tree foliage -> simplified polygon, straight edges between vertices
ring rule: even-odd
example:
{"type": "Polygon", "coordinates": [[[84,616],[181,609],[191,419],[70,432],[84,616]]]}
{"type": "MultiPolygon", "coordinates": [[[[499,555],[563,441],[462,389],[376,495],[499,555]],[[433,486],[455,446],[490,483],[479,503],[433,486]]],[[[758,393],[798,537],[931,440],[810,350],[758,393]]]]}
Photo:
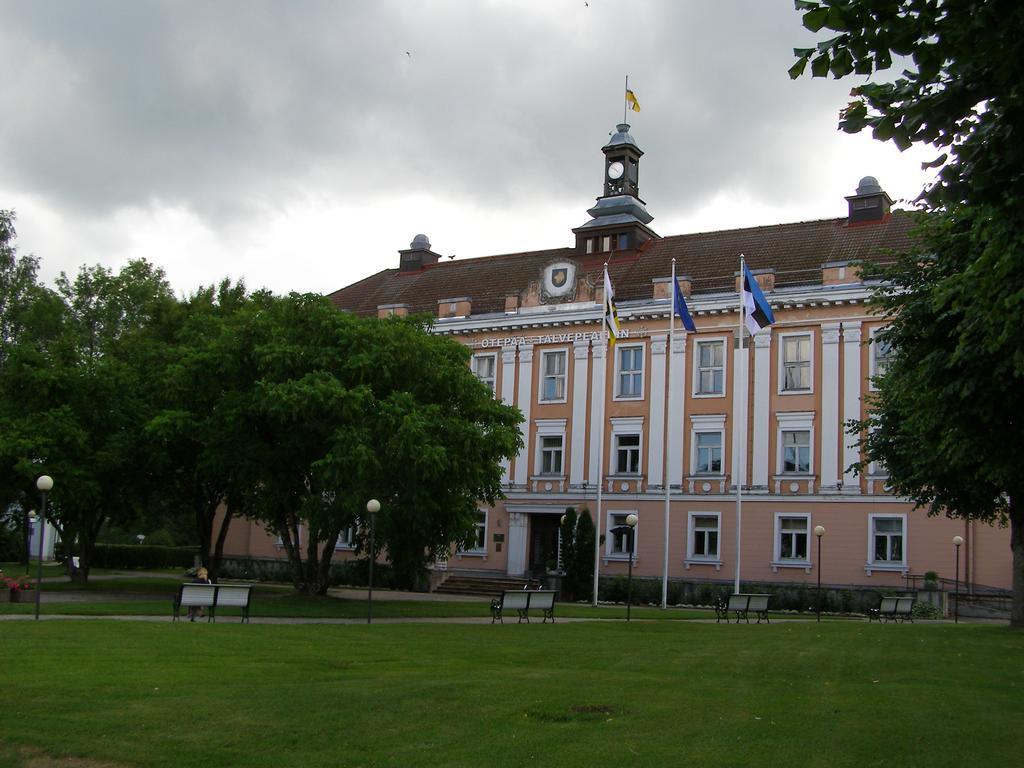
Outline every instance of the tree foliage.
{"type": "Polygon", "coordinates": [[[852,88],[853,99],[841,113],[839,127],[850,134],[869,128],[876,139],[892,142],[902,150],[914,144],[929,144],[941,152],[931,165],[941,166],[937,182],[924,193],[924,199],[932,209],[966,203],[976,206],[1006,206],[1013,198],[1020,202],[1024,146],[1019,135],[1024,113],[1019,84],[1024,80],[1024,9],[1016,0],[824,0],[820,2],[795,1],[796,9],[803,11],[803,25],[814,33],[824,29],[838,33],[812,48],[795,49],[797,61],[789,71],[793,79],[803,74],[809,62],[813,77],[857,75],[869,76],[889,70],[895,62],[908,65],[894,80],[872,80],[852,88]]]}
{"type": "Polygon", "coordinates": [[[251,361],[257,377],[249,412],[255,435],[243,486],[252,489],[245,503],[247,514],[260,520],[279,535],[290,560],[296,584],[313,593],[325,591],[331,558],[341,530],[357,525],[359,550],[370,557],[365,503],[375,497],[383,504],[375,523],[375,543],[391,563],[397,585],[415,587],[427,563],[446,554],[453,543],[464,540],[475,524],[478,503],[492,503],[500,496],[500,460],[517,453],[519,412],[499,402],[469,371],[467,348],[451,340],[431,335],[418,321],[362,319],[338,311],[323,297],[294,295],[266,302],[248,325],[254,341],[251,361]]]}
{"type": "Polygon", "coordinates": [[[58,279],[56,294],[40,294],[40,305],[50,305],[53,312],[37,314],[47,322],[28,326],[17,343],[10,346],[8,359],[0,371],[0,459],[22,486],[31,487],[38,474],[49,474],[56,480],[46,516],[65,542],[77,544],[82,565],[81,578],[87,578],[97,536],[107,518],[120,522],[133,518],[151,480],[141,443],[142,427],[150,416],[151,402],[146,387],[153,371],[160,369],[159,348],[145,332],[173,303],[173,296],[162,272],[144,261],[135,261],[116,274],[100,266],[82,268],[73,280],[64,275],[58,279]]]}
{"type": "Polygon", "coordinates": [[[1024,72],[1024,8],[1012,0],[899,0],[826,0],[815,2],[796,1],[806,27],[815,33],[826,28],[838,34],[809,49],[797,49],[791,77],[802,75],[809,61],[813,76],[873,75],[888,69],[899,56],[910,66],[892,81],[873,80],[853,88],[853,100],[840,114],[840,128],[853,133],[870,127],[875,137],[904,149],[916,143],[933,145],[940,153],[929,166],[938,168],[938,178],[918,198],[927,215],[919,234],[919,248],[876,276],[883,278],[873,305],[890,323],[879,338],[891,344],[896,357],[879,379],[869,418],[851,425],[862,438],[863,468],[870,462],[885,463],[894,490],[929,508],[929,512],[990,522],[1009,519],[1013,554],[1013,624],[1024,626],[1024,488],[1019,471],[1024,434],[1020,416],[1024,387],[1024,147],[1024,101],[1020,86],[1024,72]]]}

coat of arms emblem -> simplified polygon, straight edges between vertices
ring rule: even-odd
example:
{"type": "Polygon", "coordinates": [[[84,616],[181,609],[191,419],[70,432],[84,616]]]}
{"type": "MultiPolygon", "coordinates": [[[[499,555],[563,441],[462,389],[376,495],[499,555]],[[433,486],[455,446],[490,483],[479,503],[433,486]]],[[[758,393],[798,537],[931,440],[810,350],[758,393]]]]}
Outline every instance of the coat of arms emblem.
{"type": "Polygon", "coordinates": [[[562,288],[566,284],[568,276],[568,268],[564,267],[560,267],[552,270],[551,275],[551,281],[553,286],[557,288],[562,288]]]}

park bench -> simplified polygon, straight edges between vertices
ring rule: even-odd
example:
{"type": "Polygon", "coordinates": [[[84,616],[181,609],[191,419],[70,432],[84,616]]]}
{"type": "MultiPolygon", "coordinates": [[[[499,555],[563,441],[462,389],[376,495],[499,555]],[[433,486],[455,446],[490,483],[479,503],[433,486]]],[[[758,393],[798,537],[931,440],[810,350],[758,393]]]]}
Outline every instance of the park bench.
{"type": "Polygon", "coordinates": [[[883,596],[877,609],[868,610],[869,621],[875,620],[887,622],[891,620],[901,622],[909,621],[913,624],[912,610],[915,601],[913,597],[883,596]]]}
{"type": "Polygon", "coordinates": [[[529,613],[530,609],[542,611],[544,618],[542,623],[546,623],[549,619],[554,623],[555,590],[511,590],[503,592],[500,598],[494,598],[491,602],[492,624],[496,621],[503,623],[503,611],[517,611],[520,624],[524,620],[529,623],[529,613]]]}
{"type": "Polygon", "coordinates": [[[736,615],[736,623],[740,623],[741,619],[749,623],[749,616],[752,612],[756,616],[758,625],[764,619],[766,623],[770,623],[768,612],[769,594],[731,594],[726,602],[719,601],[715,606],[716,617],[716,624],[724,618],[730,624],[730,614],[736,615]]]}
{"type": "Polygon", "coordinates": [[[216,587],[215,608],[226,607],[239,608],[241,612],[241,622],[248,624],[252,590],[252,585],[246,584],[221,584],[216,587]]]}
{"type": "Polygon", "coordinates": [[[179,591],[173,602],[173,621],[179,620],[181,608],[209,608],[208,621],[215,621],[216,607],[241,608],[242,623],[248,623],[249,617],[252,585],[244,584],[210,584],[186,583],[180,585],[179,591]]]}

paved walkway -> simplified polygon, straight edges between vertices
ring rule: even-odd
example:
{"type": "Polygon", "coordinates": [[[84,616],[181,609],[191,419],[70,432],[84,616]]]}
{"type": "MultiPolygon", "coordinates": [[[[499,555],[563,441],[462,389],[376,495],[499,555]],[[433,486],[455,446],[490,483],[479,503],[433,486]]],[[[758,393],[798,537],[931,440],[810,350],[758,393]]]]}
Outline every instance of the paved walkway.
{"type": "MultiPolygon", "coordinates": [[[[389,590],[374,590],[373,597],[374,602],[405,601],[479,603],[481,607],[481,617],[436,617],[374,618],[374,624],[490,624],[491,620],[487,613],[488,598],[478,595],[457,595],[389,590]]],[[[42,603],[72,602],[126,602],[164,600],[169,598],[167,593],[131,593],[88,590],[69,590],[65,591],[44,591],[41,596],[42,603]]],[[[47,614],[40,616],[41,620],[106,620],[167,623],[173,621],[169,615],[96,615],[47,614]]],[[[350,625],[366,624],[365,618],[293,618],[252,616],[252,624],[282,625],[325,624],[350,625]]],[[[150,578],[173,578],[176,574],[132,571],[121,571],[92,576],[89,583],[98,584],[106,580],[150,578]]],[[[364,600],[368,597],[366,588],[328,588],[328,596],[350,600],[364,600]]],[[[624,621],[621,605],[603,607],[620,612],[617,616],[585,618],[557,617],[557,623],[571,623],[583,621],[624,621]]],[[[815,616],[799,616],[773,617],[772,623],[813,622],[815,616]]],[[[961,617],[960,624],[1007,624],[1006,620],[961,617]]],[[[0,614],[0,621],[34,620],[34,614],[0,614]]],[[[70,578],[65,576],[43,578],[45,583],[70,583],[70,578]]],[[[713,618],[680,620],[689,623],[719,623],[713,618]]],[[[932,625],[952,624],[953,620],[929,620],[920,623],[932,625]]],[[[225,617],[221,623],[238,623],[236,617],[225,617]]],[[[866,618],[843,617],[848,621],[861,621],[868,622],[866,618]]],[[[661,621],[657,619],[634,618],[636,622],[661,621]]],[[[34,604],[34,593],[29,593],[26,603],[34,604]]],[[[281,585],[283,591],[291,588],[285,585],[281,585]]]]}

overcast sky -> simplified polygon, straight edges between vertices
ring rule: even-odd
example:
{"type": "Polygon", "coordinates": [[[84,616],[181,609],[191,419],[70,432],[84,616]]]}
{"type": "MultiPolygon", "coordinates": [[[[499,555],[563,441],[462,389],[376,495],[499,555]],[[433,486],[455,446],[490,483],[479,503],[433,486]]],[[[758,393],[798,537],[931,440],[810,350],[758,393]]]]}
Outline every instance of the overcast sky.
{"type": "Polygon", "coordinates": [[[601,190],[604,142],[621,118],[626,74],[643,110],[628,117],[641,149],[640,190],[660,235],[842,216],[860,177],[873,174],[894,199],[915,197],[927,179],[919,164],[932,156],[837,132],[837,116],[856,80],[788,79],[793,47],[809,47],[816,38],[802,28],[792,0],[490,0],[394,0],[156,2],[145,0],[0,0],[0,69],[3,73],[3,108],[0,120],[0,208],[16,209],[19,251],[40,256],[45,281],[88,262],[116,267],[141,256],[163,267],[182,294],[226,276],[245,279],[250,288],[328,292],[398,263],[397,251],[424,232],[438,253],[464,258],[572,245],[572,234],[601,190]]]}

